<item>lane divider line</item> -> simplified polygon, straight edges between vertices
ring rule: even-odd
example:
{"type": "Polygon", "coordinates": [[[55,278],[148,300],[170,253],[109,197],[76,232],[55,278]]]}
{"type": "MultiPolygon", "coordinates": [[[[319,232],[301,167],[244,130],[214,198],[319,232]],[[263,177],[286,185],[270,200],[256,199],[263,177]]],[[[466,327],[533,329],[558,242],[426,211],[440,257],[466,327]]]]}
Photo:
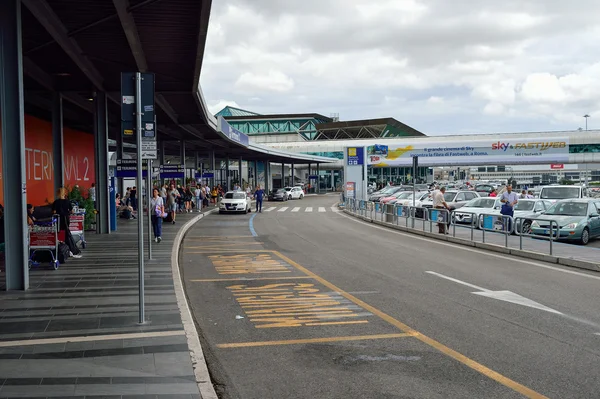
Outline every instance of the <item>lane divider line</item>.
{"type": "Polygon", "coordinates": [[[345,336],[307,339],[286,340],[272,341],[243,342],[237,343],[225,343],[215,345],[219,348],[238,348],[253,347],[266,346],[287,345],[300,344],[321,343],[336,342],[351,341],[366,340],[387,339],[409,337],[414,335],[407,333],[397,333],[395,334],[382,334],[376,335],[354,336],[345,336]]]}
{"type": "Polygon", "coordinates": [[[322,284],[334,291],[339,292],[342,296],[358,305],[364,309],[376,315],[402,331],[413,336],[417,339],[485,376],[521,394],[526,397],[534,399],[548,399],[547,397],[473,360],[435,340],[417,331],[405,324],[382,311],[372,306],[341,289],[332,283],[304,267],[278,251],[273,251],[276,255],[307,275],[311,276],[322,284]]]}
{"type": "Polygon", "coordinates": [[[254,218],[258,215],[255,213],[250,217],[249,222],[249,229],[253,237],[257,237],[258,235],[256,232],[254,228],[253,222],[254,218]]]}

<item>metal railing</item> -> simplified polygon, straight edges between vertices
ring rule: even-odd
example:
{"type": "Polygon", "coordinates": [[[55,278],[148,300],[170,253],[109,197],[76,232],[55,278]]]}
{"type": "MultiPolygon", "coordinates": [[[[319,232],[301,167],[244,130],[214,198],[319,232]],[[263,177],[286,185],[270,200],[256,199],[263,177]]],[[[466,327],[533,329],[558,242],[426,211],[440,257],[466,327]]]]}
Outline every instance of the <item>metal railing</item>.
{"type": "Polygon", "coordinates": [[[560,225],[554,220],[545,219],[529,218],[517,217],[514,222],[520,221],[519,226],[519,249],[522,250],[523,248],[523,236],[542,239],[547,239],[549,242],[549,254],[553,256],[553,240],[560,238],[560,225]],[[533,234],[531,231],[527,233],[523,231],[524,221],[539,222],[544,222],[548,223],[549,227],[548,229],[544,228],[544,230],[548,232],[548,235],[533,234]],[[555,230],[552,226],[556,226],[555,230]]]}
{"type": "Polygon", "coordinates": [[[456,217],[457,213],[464,215],[470,215],[470,221],[469,225],[470,231],[470,238],[472,242],[474,239],[474,232],[478,227],[479,218],[477,213],[461,211],[457,212],[456,210],[451,212],[451,222],[453,233],[453,237],[456,237],[456,230],[457,222],[456,217]]]}
{"type": "Polygon", "coordinates": [[[514,220],[512,216],[499,214],[486,214],[484,213],[479,215],[479,223],[482,230],[482,240],[485,244],[485,231],[496,232],[500,232],[504,234],[505,238],[505,247],[508,247],[508,237],[512,234],[514,227],[514,220]]]}
{"type": "Polygon", "coordinates": [[[400,225],[400,219],[405,218],[404,226],[415,228],[415,219],[423,220],[423,231],[426,231],[426,225],[429,224],[429,232],[433,232],[433,223],[443,223],[447,225],[446,229],[452,226],[452,236],[456,238],[457,214],[470,215],[470,223],[464,225],[470,229],[470,240],[475,241],[474,232],[480,227],[482,231],[482,241],[486,243],[486,233],[494,232],[503,234],[505,238],[505,247],[509,247],[509,237],[514,233],[519,235],[519,249],[523,250],[523,237],[544,239],[549,241],[549,254],[553,255],[553,244],[560,236],[560,226],[556,221],[542,218],[520,217],[514,218],[508,215],[494,214],[480,214],[458,210],[450,211],[443,209],[435,209],[415,206],[392,204],[384,204],[377,202],[346,198],[346,210],[354,214],[390,224],[400,225]],[[526,229],[527,222],[543,222],[544,234],[534,234],[526,229]],[[416,216],[422,213],[422,217],[416,216]]]}

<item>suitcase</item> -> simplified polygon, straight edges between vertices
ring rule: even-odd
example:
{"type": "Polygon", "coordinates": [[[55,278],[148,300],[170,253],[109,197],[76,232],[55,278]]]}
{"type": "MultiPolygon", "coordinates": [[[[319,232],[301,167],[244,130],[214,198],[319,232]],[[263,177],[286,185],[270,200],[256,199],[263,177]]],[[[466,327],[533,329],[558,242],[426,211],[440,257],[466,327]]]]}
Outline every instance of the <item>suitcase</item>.
{"type": "Polygon", "coordinates": [[[60,264],[64,264],[70,256],[70,250],[68,245],[64,243],[60,243],[58,247],[58,260],[60,264]]]}

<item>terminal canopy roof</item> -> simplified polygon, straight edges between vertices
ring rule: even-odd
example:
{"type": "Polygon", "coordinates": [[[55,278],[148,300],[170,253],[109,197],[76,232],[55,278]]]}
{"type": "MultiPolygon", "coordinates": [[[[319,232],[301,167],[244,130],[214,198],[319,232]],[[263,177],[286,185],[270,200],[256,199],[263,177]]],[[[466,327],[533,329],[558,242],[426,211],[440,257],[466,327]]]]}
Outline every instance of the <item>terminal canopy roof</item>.
{"type": "Polygon", "coordinates": [[[360,139],[379,138],[412,137],[425,136],[425,134],[393,118],[383,118],[379,119],[350,121],[342,121],[326,123],[316,125],[318,133],[314,140],[360,139]]]}
{"type": "MultiPolygon", "coordinates": [[[[94,92],[106,92],[108,100],[109,137],[114,140],[120,133],[120,72],[150,72],[155,74],[156,86],[156,110],[159,140],[165,140],[168,152],[179,153],[180,140],[186,141],[186,151],[199,151],[204,154],[213,149],[217,157],[242,157],[249,160],[295,161],[300,163],[302,155],[280,152],[269,153],[258,146],[254,148],[237,144],[217,131],[217,120],[208,110],[199,85],[212,0],[22,0],[22,31],[25,102],[27,113],[46,119],[51,118],[52,98],[58,92],[62,93],[65,125],[86,131],[93,130],[94,92]]],[[[315,162],[313,158],[306,156],[304,160],[315,162]]]]}

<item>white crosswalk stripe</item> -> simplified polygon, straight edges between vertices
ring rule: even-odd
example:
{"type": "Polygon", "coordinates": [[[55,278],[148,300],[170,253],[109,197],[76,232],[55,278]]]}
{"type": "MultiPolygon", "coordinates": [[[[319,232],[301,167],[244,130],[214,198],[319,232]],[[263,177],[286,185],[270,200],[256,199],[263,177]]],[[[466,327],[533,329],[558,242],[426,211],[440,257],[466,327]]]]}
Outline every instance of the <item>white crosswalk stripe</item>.
{"type": "Polygon", "coordinates": [[[323,207],[319,207],[318,210],[320,212],[326,212],[326,209],[323,207]]]}
{"type": "Polygon", "coordinates": [[[276,207],[271,207],[264,210],[266,212],[270,212],[276,209],[276,207]]]}
{"type": "Polygon", "coordinates": [[[280,212],[284,212],[288,209],[290,208],[287,207],[282,207],[277,211],[280,212]]]}
{"type": "Polygon", "coordinates": [[[307,207],[305,210],[305,212],[312,212],[313,210],[313,208],[311,207],[307,207]]]}
{"type": "Polygon", "coordinates": [[[291,212],[298,212],[301,208],[299,207],[294,207],[291,212]]]}

